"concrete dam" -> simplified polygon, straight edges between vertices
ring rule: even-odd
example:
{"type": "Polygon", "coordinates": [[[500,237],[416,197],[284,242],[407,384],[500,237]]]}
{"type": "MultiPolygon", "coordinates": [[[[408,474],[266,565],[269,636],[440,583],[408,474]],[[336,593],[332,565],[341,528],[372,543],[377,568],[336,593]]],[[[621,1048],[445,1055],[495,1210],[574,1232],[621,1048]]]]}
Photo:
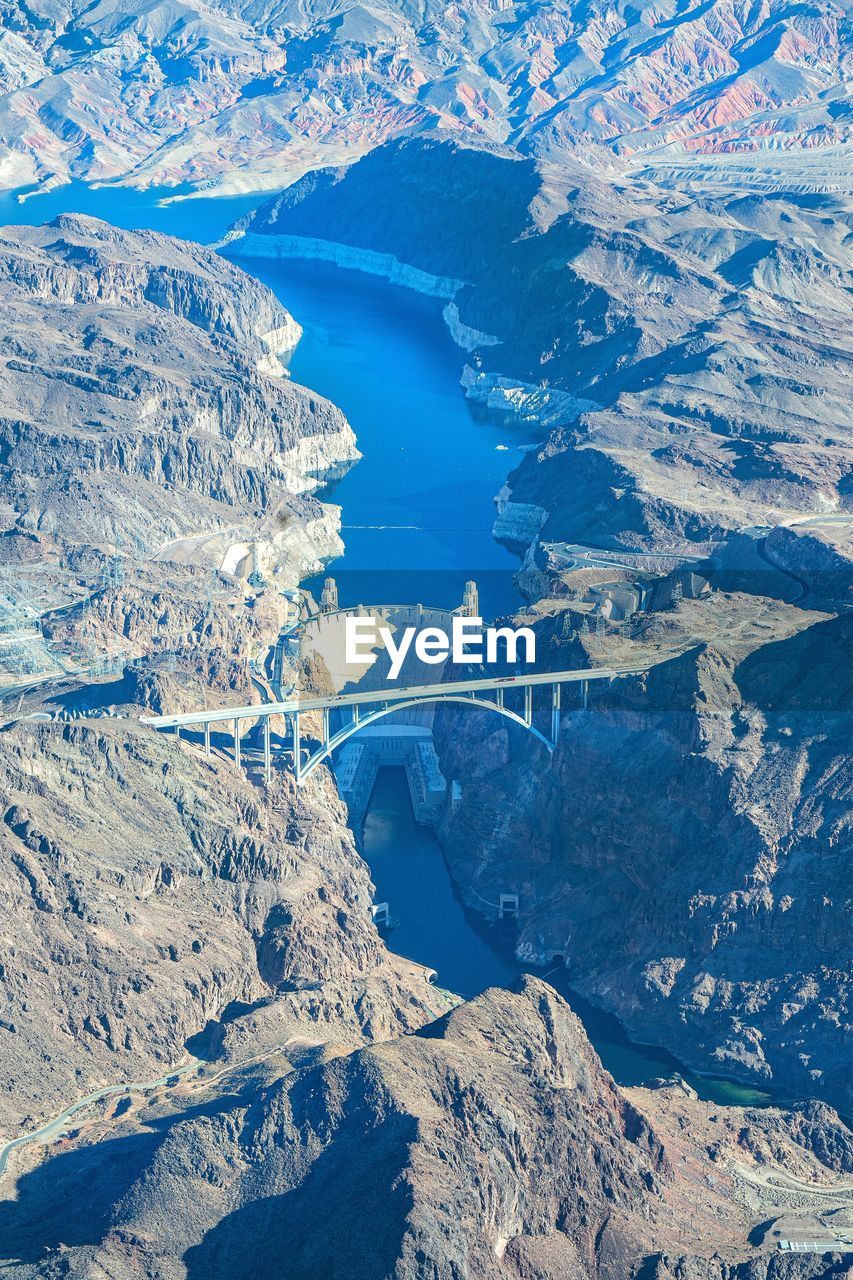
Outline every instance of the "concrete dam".
{"type": "MultiPolygon", "coordinates": [[[[419,824],[430,825],[438,818],[446,802],[448,782],[443,776],[433,742],[433,724],[437,703],[427,703],[388,714],[379,724],[365,726],[355,738],[343,744],[336,756],[334,770],[340,794],[348,806],[351,825],[358,831],[362,826],[379,769],[384,766],[404,767],[415,818],[419,824]]],[[[449,631],[454,616],[478,617],[479,603],[476,583],[467,582],[461,605],[454,611],[416,603],[338,609],[336,581],[327,577],[318,612],[306,620],[300,639],[300,656],[317,672],[325,666],[330,691],[340,694],[361,693],[389,688],[389,654],[381,647],[375,651],[376,662],[353,673],[352,664],[343,664],[345,618],[368,615],[396,635],[409,627],[438,627],[449,631]]],[[[444,682],[447,661],[425,668],[411,652],[405,658],[396,683],[400,686],[444,682]]],[[[340,728],[345,711],[331,711],[332,729],[340,728]]]]}

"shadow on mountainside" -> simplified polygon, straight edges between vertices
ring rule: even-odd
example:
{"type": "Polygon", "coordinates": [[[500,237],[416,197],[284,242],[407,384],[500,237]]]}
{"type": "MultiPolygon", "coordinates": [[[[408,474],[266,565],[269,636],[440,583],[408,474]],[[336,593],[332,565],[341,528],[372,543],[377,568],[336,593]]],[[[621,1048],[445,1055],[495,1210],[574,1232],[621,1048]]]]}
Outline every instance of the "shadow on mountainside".
{"type": "Polygon", "coordinates": [[[846,614],[817,622],[786,639],[764,645],[741,662],[735,673],[737,684],[745,700],[752,702],[768,715],[798,712],[825,717],[834,713],[849,714],[853,709],[853,668],[850,663],[853,652],[853,614],[846,614]]]}
{"type": "MultiPolygon", "coordinates": [[[[17,1185],[17,1199],[0,1199],[0,1260],[34,1264],[41,1261],[46,1250],[62,1245],[72,1247],[98,1244],[112,1223],[116,1203],[128,1192],[142,1171],[147,1168],[174,1125],[190,1118],[216,1114],[242,1101],[238,1096],[221,1097],[170,1118],[150,1121],[146,1130],[126,1136],[111,1138],[59,1154],[22,1176],[17,1185]]],[[[12,1194],[12,1178],[3,1188],[6,1195],[12,1194]]]]}
{"type": "Polygon", "coordinates": [[[283,1274],[283,1266],[289,1280],[387,1280],[398,1260],[414,1198],[405,1170],[406,1151],[416,1138],[415,1121],[400,1117],[400,1124],[386,1122],[374,1134],[366,1134],[354,1147],[330,1145],[313,1163],[298,1186],[284,1194],[257,1199],[226,1216],[200,1242],[184,1254],[188,1280],[256,1280],[257,1276],[283,1274]]]}

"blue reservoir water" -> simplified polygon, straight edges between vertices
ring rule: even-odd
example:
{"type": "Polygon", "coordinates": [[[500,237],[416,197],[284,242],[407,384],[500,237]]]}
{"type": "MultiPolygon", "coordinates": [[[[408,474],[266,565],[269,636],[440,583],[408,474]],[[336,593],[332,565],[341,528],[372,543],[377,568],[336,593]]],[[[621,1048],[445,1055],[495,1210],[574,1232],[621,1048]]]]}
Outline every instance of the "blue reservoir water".
{"type": "MultiPolygon", "coordinates": [[[[441,303],[354,273],[326,265],[241,259],[238,264],[268,283],[304,327],[304,336],[290,363],[294,379],[329,397],[344,410],[355,430],[364,459],[324,493],[342,506],[346,556],[330,569],[339,580],[342,603],[403,603],[419,600],[443,607],[458,604],[466,577],[480,583],[482,612],[490,618],[513,608],[520,600],[511,580],[518,559],[492,540],[493,497],[520,456],[519,449],[538,439],[536,431],[475,413],[465,401],[458,382],[464,356],[451,341],[441,318],[441,303]]],[[[377,900],[387,899],[398,922],[388,941],[395,951],[437,970],[439,984],[469,997],[492,985],[510,983],[523,969],[513,955],[511,933],[470,914],[458,898],[435,836],[415,823],[403,770],[382,769],[366,819],[363,848],[377,887],[377,900]]],[[[66,211],[87,212],[131,229],[149,227],[189,239],[212,242],[259,200],[206,200],[157,205],[157,193],[132,193],[114,187],[97,191],[74,185],[18,205],[11,196],[0,197],[0,222],[40,223],[66,211]]],[[[701,1078],[685,1070],[666,1050],[631,1044],[618,1022],[566,989],[561,969],[544,975],[568,996],[606,1066],[621,1084],[637,1084],[679,1069],[702,1096],[721,1103],[762,1104],[767,1094],[729,1080],[701,1078]]]]}
{"type": "Polygon", "coordinates": [[[322,393],[343,409],[356,433],[363,460],[318,495],[341,505],[346,556],[328,568],[338,581],[341,604],[421,602],[448,607],[460,604],[465,579],[478,581],[482,613],[490,619],[521,604],[512,580],[519,558],[493,540],[494,498],[509,470],[521,460],[520,450],[542,438],[539,430],[483,412],[466,401],[459,382],[465,356],[452,341],[441,317],[443,303],[364,275],[320,263],[236,259],[241,265],[273,288],[305,330],[289,364],[293,379],[322,393]]]}
{"type": "Polygon", "coordinates": [[[41,225],[66,212],[82,213],[103,219],[126,229],[150,229],[209,245],[222,238],[229,226],[261,203],[259,196],[176,200],[182,189],[138,191],[111,185],[95,188],[75,181],[48,193],[33,195],[20,201],[18,192],[0,192],[0,225],[11,224],[41,225]]]}

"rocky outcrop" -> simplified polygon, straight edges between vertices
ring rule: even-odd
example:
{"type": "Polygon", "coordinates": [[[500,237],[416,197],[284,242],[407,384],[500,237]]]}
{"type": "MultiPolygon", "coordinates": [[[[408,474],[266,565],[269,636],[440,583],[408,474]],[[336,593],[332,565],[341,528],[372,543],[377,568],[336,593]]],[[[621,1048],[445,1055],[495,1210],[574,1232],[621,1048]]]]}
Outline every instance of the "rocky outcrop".
{"type": "Polygon", "coordinates": [[[5,528],[55,539],[67,548],[86,544],[135,558],[152,556],[199,563],[245,576],[255,570],[292,584],[339,548],[335,513],[303,496],[358,456],[351,430],[338,409],[280,375],[274,354],[298,340],[299,328],[271,292],[208,250],[152,233],[126,233],[92,218],[64,215],[48,227],[7,229],[0,238],[0,290],[7,319],[0,355],[0,498],[5,528]]]}
{"type": "MultiPolygon", "coordinates": [[[[286,378],[276,356],[298,340],[300,328],[269,290],[209,250],[156,234],[122,232],[96,219],[63,214],[51,226],[0,231],[0,292],[8,319],[0,347],[0,563],[4,585],[3,615],[16,640],[0,657],[0,685],[67,675],[77,678],[166,653],[182,662],[197,684],[200,679],[221,693],[252,694],[247,664],[272,643],[284,619],[283,592],[341,552],[338,508],[318,501],[311,492],[358,457],[351,429],[339,409],[286,378]],[[44,637],[33,635],[38,618],[44,637]]],[[[148,676],[142,702],[158,701],[148,676]]]]}
{"type": "Polygon", "coordinates": [[[454,296],[454,328],[486,335],[462,376],[466,392],[480,404],[541,422],[546,440],[513,472],[498,515],[498,536],[508,537],[505,504],[547,512],[542,539],[656,549],[718,541],[745,527],[829,516],[828,526],[849,507],[851,415],[838,390],[848,380],[852,356],[847,324],[846,212],[842,201],[826,196],[815,206],[793,194],[763,201],[722,194],[674,202],[654,191],[606,184],[591,174],[565,171],[560,200],[532,163],[429,140],[410,140],[376,151],[347,170],[312,174],[258,211],[245,227],[251,242],[311,235],[349,244],[353,255],[388,255],[425,272],[466,281],[454,296]]]}
{"type": "MultiPolygon", "coordinates": [[[[286,1240],[292,1276],[344,1273],[354,1276],[471,1275],[522,1274],[544,1247],[563,1260],[561,1275],[618,1275],[631,1251],[633,1207],[642,1199],[658,1200],[666,1163],[657,1137],[604,1076],[574,1016],[546,986],[529,982],[517,996],[495,990],[432,1029],[427,1038],[397,1041],[284,1081],[265,1100],[234,1116],[233,1137],[222,1147],[219,1134],[177,1132],[160,1153],[146,1191],[141,1184],[125,1201],[124,1221],[99,1254],[103,1265],[125,1253],[128,1239],[147,1236],[181,1175],[186,1152],[201,1138],[208,1161],[243,1172],[227,1177],[232,1214],[221,1222],[213,1198],[201,1195],[192,1221],[181,1223],[159,1247],[180,1257],[195,1234],[198,1239],[187,1256],[188,1266],[235,1278],[269,1268],[286,1240]],[[327,1231],[316,1231],[321,1202],[330,1214],[327,1231]],[[245,1257],[245,1239],[249,1231],[257,1243],[253,1259],[245,1257]],[[257,1178],[263,1169],[264,1200],[256,1199],[257,1178]],[[347,1240],[347,1263],[340,1258],[340,1240],[347,1240]],[[586,1152],[594,1141],[599,1155],[592,1161],[586,1152]]],[[[144,1268],[144,1244],[131,1266],[144,1268]]]]}
{"type": "Polygon", "coordinates": [[[215,1042],[216,1053],[256,1052],[295,1036],[306,1043],[356,1044],[399,1028],[419,1025],[444,1006],[422,979],[391,961],[371,922],[371,886],[333,787],[321,778],[311,792],[297,791],[283,774],[263,797],[231,762],[194,752],[127,721],[40,727],[21,723],[4,731],[0,787],[0,895],[5,926],[0,943],[0,1126],[4,1142],[99,1086],[153,1078],[183,1057],[186,1043],[233,1006],[237,1012],[215,1042]]]}
{"type": "Polygon", "coordinates": [[[540,506],[515,502],[510,498],[511,490],[506,485],[496,497],[497,516],[493,528],[493,535],[498,540],[527,547],[535,542],[542,527],[548,517],[547,511],[540,506]]]}
{"type": "Polygon", "coordinates": [[[202,706],[206,698],[215,698],[218,704],[246,705],[258,699],[259,693],[252,676],[253,666],[275,641],[287,619],[285,600],[269,590],[245,597],[242,584],[225,574],[210,574],[198,566],[170,565],[166,576],[161,563],[143,563],[129,568],[120,582],[99,583],[84,602],[43,615],[41,628],[50,651],[82,655],[83,663],[106,661],[116,674],[125,673],[122,681],[92,686],[80,697],[84,705],[140,706],[153,713],[202,706]]]}
{"type": "Polygon", "coordinates": [[[578,639],[583,619],[563,602],[542,628],[540,647],[555,668],[646,659],[660,662],[645,677],[592,693],[588,710],[568,700],[559,749],[549,761],[522,732],[495,726],[494,717],[443,713],[435,719],[444,776],[462,781],[462,800],[441,831],[457,882],[473,907],[497,902],[500,892],[519,893],[522,923],[517,952],[534,963],[564,959],[572,985],[618,1015],[635,1037],[666,1043],[687,1062],[802,1095],[817,1095],[849,1111],[850,977],[846,960],[851,925],[850,736],[853,693],[849,687],[850,615],[830,619],[775,601],[718,592],[645,619],[640,640],[632,644],[614,626],[578,639]]]}
{"type": "MultiPolygon", "coordinates": [[[[78,1196],[73,1242],[42,1262],[21,1214],[9,1216],[12,1247],[26,1240],[28,1260],[15,1274],[76,1277],[96,1273],[134,1277],[215,1276],[231,1280],[274,1272],[283,1256],[293,1280],[324,1275],[369,1278],[536,1276],[539,1280],[637,1280],[652,1275],[708,1280],[812,1280],[844,1274],[840,1258],[808,1255],[780,1260],[772,1245],[760,1249],[746,1241],[757,1214],[746,1207],[741,1192],[748,1177],[760,1176],[761,1125],[779,1156],[793,1148],[789,1118],[778,1112],[770,1119],[739,1111],[731,1124],[718,1125],[714,1109],[680,1095],[668,1110],[667,1091],[621,1093],[603,1069],[570,1008],[546,983],[525,978],[511,991],[493,989],[418,1033],[296,1071],[266,1087],[217,1099],[149,1145],[144,1170],[133,1165],[133,1142],[106,1167],[99,1147],[85,1147],[22,1183],[22,1201],[41,1211],[42,1239],[68,1232],[62,1194],[74,1164],[87,1170],[92,1191],[78,1196]],[[96,1202],[106,1191],[110,1209],[96,1202]]],[[[834,1173],[805,1151],[799,1164],[833,1204],[834,1173]]],[[[820,1123],[827,1138],[843,1128],[829,1111],[820,1123]]]]}

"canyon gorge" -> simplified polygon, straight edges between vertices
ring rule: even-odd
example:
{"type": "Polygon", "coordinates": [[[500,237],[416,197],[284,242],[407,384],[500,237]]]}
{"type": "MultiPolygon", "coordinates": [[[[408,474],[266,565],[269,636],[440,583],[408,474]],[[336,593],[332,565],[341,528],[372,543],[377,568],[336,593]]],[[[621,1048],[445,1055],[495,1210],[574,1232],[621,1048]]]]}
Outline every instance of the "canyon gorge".
{"type": "Polygon", "coordinates": [[[472,908],[517,892],[524,921],[518,952],[537,964],[564,956],[575,983],[643,1036],[663,1018],[680,1053],[707,1070],[721,1064],[796,1091],[815,1087],[849,1110],[849,972],[832,964],[849,937],[849,688],[845,677],[850,595],[849,408],[836,394],[850,379],[845,211],[837,199],[707,197],[677,208],[580,182],[561,215],[543,217],[534,165],[435,142],[407,142],[373,154],[350,169],[310,176],[244,222],[227,253],[296,257],[345,242],[370,271],[382,269],[420,289],[424,272],[452,302],[451,333],[492,331],[470,354],[461,378],[470,399],[542,422],[546,439],[526,453],[499,497],[495,534],[527,550],[521,580],[554,668],[612,664],[621,655],[682,653],[654,670],[637,699],[603,698],[594,715],[573,711],[555,759],[547,770],[523,734],[475,713],[440,712],[443,769],[448,777],[465,778],[462,806],[444,820],[443,837],[457,882],[472,908]],[[656,552],[689,559],[712,555],[716,590],[702,600],[673,601],[650,619],[581,635],[596,583],[641,581],[656,552]],[[569,557],[578,544],[611,550],[612,567],[569,557]],[[821,232],[808,227],[820,209],[821,232]]]}
{"type": "MultiPolygon", "coordinates": [[[[853,429],[850,416],[849,14],[836,3],[499,5],[37,5],[9,1],[0,31],[0,180],[10,225],[0,228],[0,816],[0,1264],[14,1279],[187,1280],[275,1276],[371,1280],[844,1280],[853,1243],[851,960],[853,429]],[[479,575],[484,608],[535,629],[539,671],[635,668],[636,677],[567,692],[552,752],[522,727],[470,706],[439,705],[428,730],[447,795],[434,826],[455,909],[428,927],[475,932],[500,977],[456,991],[376,920],[376,876],[366,829],[346,811],[331,762],[297,786],[285,718],[273,718],[274,759],[265,778],[259,725],[249,723],[240,758],[228,719],[212,735],[155,733],[144,718],[337,690],[324,657],[295,652],[329,566],[355,601],[391,582],[427,605],[458,610],[462,583],[479,575]],[[629,1052],[660,1045],[662,1069],[615,1080],[594,1044],[598,1014],[612,1016],[629,1052]]],[[[318,743],[323,725],[307,716],[303,741],[318,743]]]]}

